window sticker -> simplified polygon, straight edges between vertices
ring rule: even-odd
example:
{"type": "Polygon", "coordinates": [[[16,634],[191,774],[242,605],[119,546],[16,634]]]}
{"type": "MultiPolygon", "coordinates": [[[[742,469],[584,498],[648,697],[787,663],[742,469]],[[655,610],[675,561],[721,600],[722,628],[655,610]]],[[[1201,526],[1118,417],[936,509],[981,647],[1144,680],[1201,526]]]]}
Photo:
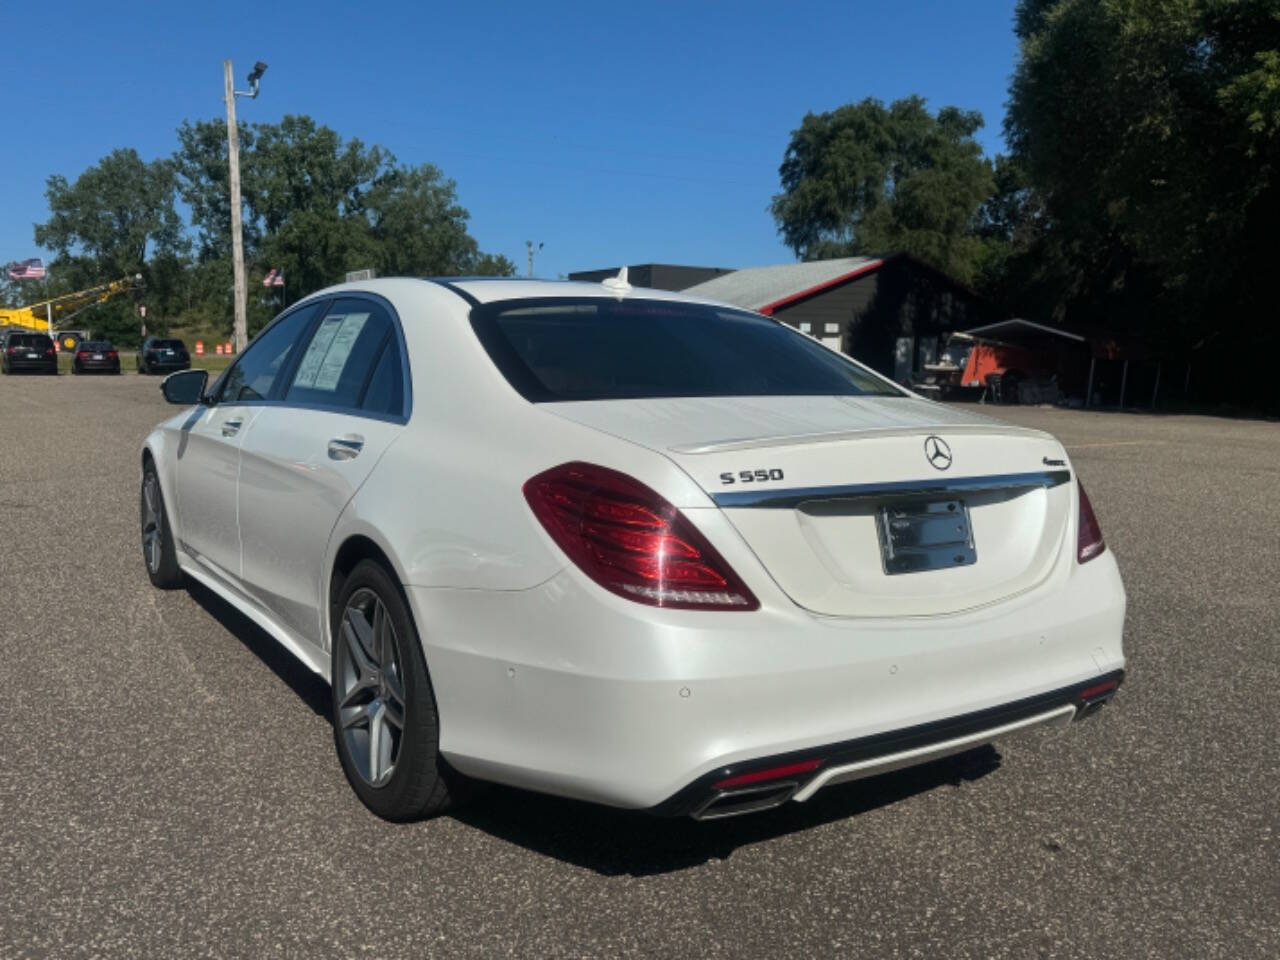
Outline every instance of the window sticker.
{"type": "Polygon", "coordinates": [[[340,377],[355,344],[370,314],[366,312],[328,316],[324,318],[299,366],[294,382],[295,387],[332,392],[336,391],[340,377]]]}
{"type": "Polygon", "coordinates": [[[324,357],[342,320],[342,316],[331,316],[325,318],[309,344],[307,351],[301,361],[293,383],[294,387],[312,388],[324,357]]]}

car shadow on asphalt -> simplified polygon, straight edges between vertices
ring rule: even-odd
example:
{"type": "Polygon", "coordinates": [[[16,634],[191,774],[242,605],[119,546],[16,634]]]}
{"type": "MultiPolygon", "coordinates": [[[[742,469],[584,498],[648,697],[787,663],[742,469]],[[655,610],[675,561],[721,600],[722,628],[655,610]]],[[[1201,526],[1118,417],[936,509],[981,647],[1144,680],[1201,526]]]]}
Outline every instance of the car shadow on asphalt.
{"type": "Polygon", "coordinates": [[[1000,767],[1001,756],[993,746],[988,745],[920,766],[822,790],[806,803],[788,803],[773,810],[714,821],[662,818],[498,786],[489,787],[467,805],[449,814],[457,821],[534,852],[610,876],[648,876],[678,871],[729,858],[739,848],[867,813],[941,787],[956,787],[990,774],[1000,767]]]}
{"type": "MultiPolygon", "coordinates": [[[[739,848],[864,814],[928,791],[978,780],[1000,768],[1001,756],[989,745],[923,765],[825,789],[805,803],[788,803],[773,810],[720,820],[698,822],[688,818],[663,818],[495,785],[483,785],[469,803],[447,814],[457,821],[533,852],[606,875],[648,876],[678,871],[729,858],[739,848]]],[[[327,684],[294,657],[260,627],[206,587],[188,579],[187,590],[192,599],[258,658],[316,714],[332,722],[331,701],[327,684]]]]}
{"type": "Polygon", "coordinates": [[[255,623],[205,586],[187,577],[186,588],[190,597],[251,652],[255,655],[316,714],[332,722],[331,700],[327,683],[304,665],[255,623]]]}

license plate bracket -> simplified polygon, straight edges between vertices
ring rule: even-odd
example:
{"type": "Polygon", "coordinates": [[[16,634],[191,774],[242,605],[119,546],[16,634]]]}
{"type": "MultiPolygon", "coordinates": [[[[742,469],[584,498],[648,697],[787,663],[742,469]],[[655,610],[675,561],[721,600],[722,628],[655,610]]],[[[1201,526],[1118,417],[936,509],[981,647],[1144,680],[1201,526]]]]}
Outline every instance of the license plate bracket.
{"type": "Polygon", "coordinates": [[[976,564],[976,551],[973,540],[971,519],[965,501],[958,499],[932,501],[904,501],[881,505],[876,514],[883,566],[886,576],[930,571],[976,564]]]}

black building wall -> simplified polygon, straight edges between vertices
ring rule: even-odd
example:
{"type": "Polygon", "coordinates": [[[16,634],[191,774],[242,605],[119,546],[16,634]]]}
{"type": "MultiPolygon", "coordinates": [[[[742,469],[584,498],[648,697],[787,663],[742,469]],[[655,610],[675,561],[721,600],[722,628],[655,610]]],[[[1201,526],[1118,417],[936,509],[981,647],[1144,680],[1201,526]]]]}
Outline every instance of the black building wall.
{"type": "Polygon", "coordinates": [[[917,372],[922,364],[921,344],[940,340],[950,332],[991,322],[987,306],[976,294],[937,271],[909,257],[896,256],[879,269],[775,311],[773,316],[796,327],[808,322],[815,337],[840,336],[843,351],[888,377],[895,375],[898,340],[911,338],[911,368],[917,372]]]}

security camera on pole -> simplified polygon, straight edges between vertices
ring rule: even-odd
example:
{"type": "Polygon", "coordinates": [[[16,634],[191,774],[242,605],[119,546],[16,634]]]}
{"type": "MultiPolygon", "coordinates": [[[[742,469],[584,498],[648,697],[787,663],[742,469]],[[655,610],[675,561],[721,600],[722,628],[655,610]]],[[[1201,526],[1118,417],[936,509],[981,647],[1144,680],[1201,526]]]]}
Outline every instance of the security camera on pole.
{"type": "Polygon", "coordinates": [[[267,68],[267,63],[258,60],[248,77],[249,91],[234,91],[232,61],[224,60],[224,81],[227,118],[234,288],[234,340],[236,352],[241,352],[247,344],[246,301],[246,284],[244,268],[238,139],[238,132],[235,109],[235,96],[245,96],[253,99],[258,96],[260,79],[267,68]]]}

